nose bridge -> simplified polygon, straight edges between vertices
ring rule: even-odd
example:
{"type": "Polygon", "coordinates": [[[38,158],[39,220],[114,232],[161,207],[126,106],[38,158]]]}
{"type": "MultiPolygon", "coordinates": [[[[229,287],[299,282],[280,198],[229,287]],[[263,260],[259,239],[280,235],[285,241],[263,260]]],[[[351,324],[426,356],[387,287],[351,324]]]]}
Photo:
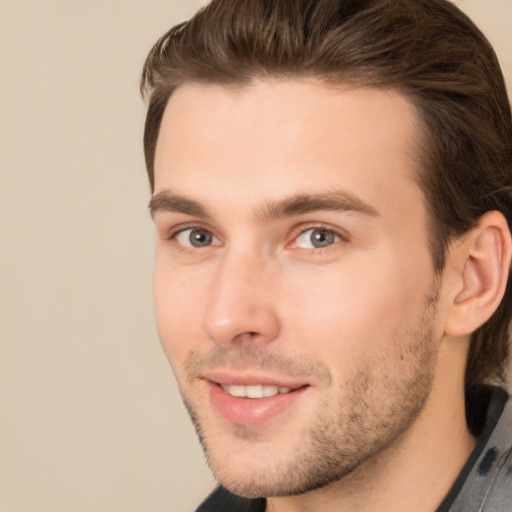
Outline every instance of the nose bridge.
{"type": "Polygon", "coordinates": [[[279,321],[272,296],[274,292],[274,282],[269,262],[262,256],[253,251],[227,251],[217,269],[217,274],[213,280],[209,303],[205,317],[205,329],[209,337],[217,343],[226,345],[238,341],[249,339],[254,343],[264,344],[276,337],[279,330],[279,321]]]}

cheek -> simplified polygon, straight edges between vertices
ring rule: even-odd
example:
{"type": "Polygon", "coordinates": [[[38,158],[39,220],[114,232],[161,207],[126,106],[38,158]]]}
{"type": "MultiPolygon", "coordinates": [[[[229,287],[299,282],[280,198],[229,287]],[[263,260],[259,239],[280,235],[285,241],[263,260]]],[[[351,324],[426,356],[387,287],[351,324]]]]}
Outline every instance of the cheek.
{"type": "Polygon", "coordinates": [[[153,279],[153,296],[158,334],[163,347],[173,367],[194,350],[199,339],[198,332],[202,327],[203,311],[202,307],[206,299],[207,286],[203,282],[187,272],[179,272],[171,267],[159,264],[157,256],[155,264],[153,279]]]}
{"type": "Polygon", "coordinates": [[[324,359],[327,364],[336,361],[342,361],[344,366],[350,365],[361,358],[377,352],[385,352],[396,339],[398,333],[409,323],[413,324],[424,311],[424,297],[421,291],[428,288],[423,274],[416,272],[415,276],[404,271],[396,266],[382,264],[377,272],[369,266],[349,269],[340,267],[324,274],[318,272],[308,278],[307,273],[302,273],[302,277],[291,284],[286,295],[285,325],[293,334],[288,337],[300,341],[303,348],[324,359]]]}

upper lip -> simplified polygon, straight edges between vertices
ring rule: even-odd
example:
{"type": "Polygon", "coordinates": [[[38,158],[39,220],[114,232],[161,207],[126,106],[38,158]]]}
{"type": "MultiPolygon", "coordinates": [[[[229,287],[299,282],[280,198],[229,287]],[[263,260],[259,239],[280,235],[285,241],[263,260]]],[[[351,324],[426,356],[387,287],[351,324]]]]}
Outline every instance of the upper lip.
{"type": "Polygon", "coordinates": [[[287,387],[292,389],[296,389],[310,384],[302,378],[297,378],[289,376],[275,376],[248,372],[244,373],[236,373],[228,371],[216,370],[211,371],[207,371],[202,374],[202,378],[217,384],[246,386],[257,385],[265,385],[281,387],[287,387]]]}

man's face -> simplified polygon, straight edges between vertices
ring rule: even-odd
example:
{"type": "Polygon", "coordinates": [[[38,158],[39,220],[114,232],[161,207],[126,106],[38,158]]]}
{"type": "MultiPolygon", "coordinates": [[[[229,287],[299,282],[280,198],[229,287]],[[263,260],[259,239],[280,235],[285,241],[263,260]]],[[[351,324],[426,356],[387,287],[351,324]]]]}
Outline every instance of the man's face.
{"type": "Polygon", "coordinates": [[[164,115],[155,157],[155,194],[152,205],[158,233],[154,279],[154,294],[159,334],[212,467],[220,481],[233,491],[246,496],[274,496],[298,493],[333,482],[398,446],[428,400],[436,370],[438,349],[442,333],[437,305],[438,289],[429,252],[423,196],[416,183],[415,145],[419,135],[413,107],[398,93],[367,88],[332,88],[309,81],[266,81],[242,88],[186,84],[173,93],[164,115]]]}

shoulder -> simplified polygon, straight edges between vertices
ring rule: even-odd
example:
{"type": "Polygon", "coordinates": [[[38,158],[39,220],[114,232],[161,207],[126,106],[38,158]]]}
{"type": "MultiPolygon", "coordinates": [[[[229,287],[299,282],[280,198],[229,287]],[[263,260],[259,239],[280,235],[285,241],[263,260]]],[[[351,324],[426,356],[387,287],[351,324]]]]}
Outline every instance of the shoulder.
{"type": "Polygon", "coordinates": [[[438,512],[448,511],[453,512],[512,512],[512,400],[503,389],[494,388],[488,409],[485,427],[479,439],[478,443],[459,480],[451,491],[457,490],[456,495],[448,507],[439,507],[438,512]]]}
{"type": "Polygon", "coordinates": [[[501,511],[512,512],[512,398],[508,397],[495,428],[476,466],[476,474],[482,478],[487,478],[486,492],[482,503],[482,511],[501,511]]]}
{"type": "Polygon", "coordinates": [[[266,507],[266,501],[264,498],[254,499],[249,499],[234,495],[221,486],[214,490],[202,504],[197,508],[196,512],[264,512],[266,507]]]}

